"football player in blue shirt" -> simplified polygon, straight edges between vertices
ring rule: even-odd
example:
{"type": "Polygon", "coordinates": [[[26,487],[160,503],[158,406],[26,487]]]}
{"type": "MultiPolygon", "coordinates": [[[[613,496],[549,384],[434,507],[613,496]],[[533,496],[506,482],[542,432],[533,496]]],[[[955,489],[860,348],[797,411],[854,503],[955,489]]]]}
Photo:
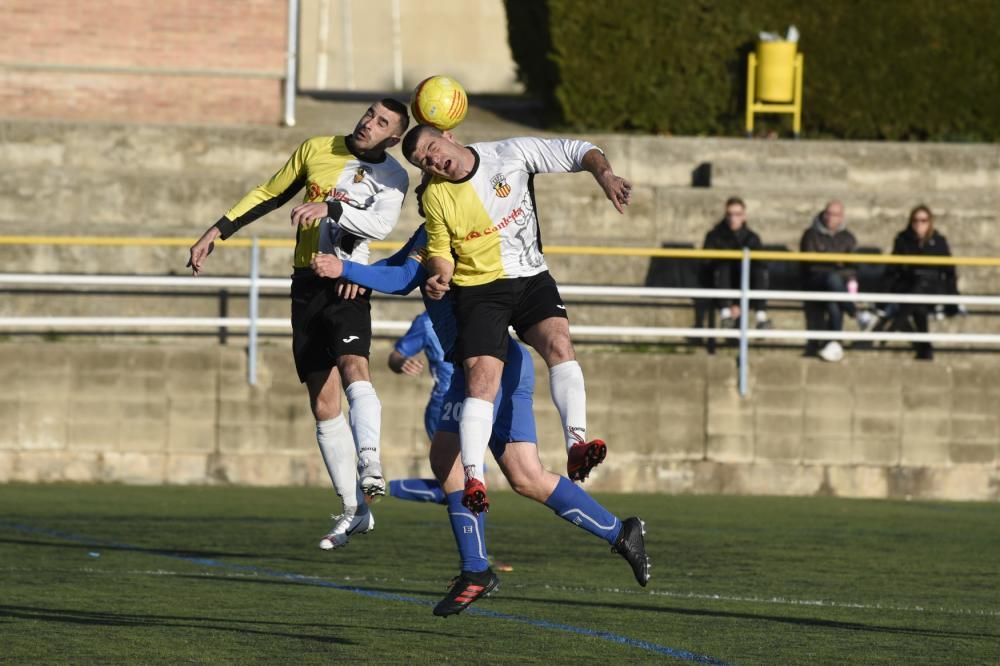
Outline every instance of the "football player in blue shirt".
{"type": "MultiPolygon", "coordinates": [[[[629,564],[636,580],[643,587],[648,583],[650,564],[644,545],[645,525],[637,516],[620,520],[569,479],[546,470],[538,457],[533,411],[534,369],[530,353],[513,339],[509,337],[507,358],[494,408],[494,424],[489,446],[503,473],[516,492],[546,505],[562,518],[608,542],[614,552],[623,556],[629,564]]],[[[448,513],[461,560],[461,570],[445,598],[434,607],[434,615],[445,616],[459,613],[479,598],[489,594],[499,586],[499,579],[489,567],[485,542],[485,514],[472,512],[462,504],[466,478],[460,460],[459,424],[461,405],[465,397],[465,379],[461,366],[456,366],[450,387],[443,403],[438,428],[433,437],[430,456],[432,468],[445,493],[448,513]]],[[[426,232],[422,224],[402,249],[392,256],[369,266],[341,260],[332,255],[318,254],[310,264],[318,276],[329,278],[343,277],[359,285],[386,293],[405,294],[419,286],[422,291],[428,275],[423,263],[426,253],[426,232]]],[[[452,298],[433,300],[425,296],[424,302],[446,358],[450,358],[458,335],[452,298]]]]}
{"type": "MultiPolygon", "coordinates": [[[[393,372],[418,377],[423,370],[423,364],[417,357],[422,351],[426,357],[434,384],[425,410],[424,423],[428,437],[431,441],[437,429],[443,403],[451,383],[454,366],[445,360],[445,355],[428,313],[424,311],[414,319],[409,329],[396,343],[387,363],[393,372]]],[[[389,481],[389,494],[393,497],[404,500],[430,502],[446,504],[446,498],[439,483],[433,479],[412,478],[389,481]]]]}

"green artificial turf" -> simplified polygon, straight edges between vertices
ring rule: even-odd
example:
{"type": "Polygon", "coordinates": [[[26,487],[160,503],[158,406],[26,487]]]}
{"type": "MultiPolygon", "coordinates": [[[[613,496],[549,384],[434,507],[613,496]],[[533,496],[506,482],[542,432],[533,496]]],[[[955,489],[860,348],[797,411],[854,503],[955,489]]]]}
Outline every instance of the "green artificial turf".
{"type": "Polygon", "coordinates": [[[486,537],[495,562],[509,564],[498,592],[458,617],[436,618],[430,612],[459,568],[443,507],[386,499],[375,505],[376,531],[353,539],[346,549],[323,553],[316,545],[336,504],[331,490],[47,485],[0,485],[0,660],[21,663],[581,663],[637,663],[692,659],[742,664],[1000,663],[1000,505],[846,500],[831,498],[756,498],[601,494],[598,498],[620,516],[639,515],[646,519],[653,577],[645,590],[636,584],[627,565],[606,543],[559,519],[542,506],[510,494],[493,493],[486,537]]]}

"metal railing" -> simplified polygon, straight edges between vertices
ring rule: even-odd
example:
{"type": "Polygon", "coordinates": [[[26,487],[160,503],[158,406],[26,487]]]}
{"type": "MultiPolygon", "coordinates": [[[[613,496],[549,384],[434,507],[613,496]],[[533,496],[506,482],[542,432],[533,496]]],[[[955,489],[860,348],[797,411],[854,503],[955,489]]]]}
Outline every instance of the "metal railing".
{"type": "MultiPolygon", "coordinates": [[[[741,289],[719,289],[562,285],[559,290],[565,296],[654,299],[740,299],[739,328],[650,327],[572,325],[573,336],[627,339],[715,338],[736,339],[739,343],[739,392],[746,396],[750,340],[823,340],[937,342],[969,344],[1000,344],[1000,334],[884,332],[796,330],[759,330],[750,328],[748,312],[750,299],[808,302],[880,302],[946,305],[1000,306],[1000,296],[986,295],[957,296],[885,293],[842,293],[805,291],[752,290],[749,285],[751,260],[937,265],[1000,266],[1000,258],[912,257],[889,255],[843,255],[787,252],[625,248],[557,247],[545,249],[548,254],[587,254],[704,259],[738,259],[741,264],[741,289]]],[[[290,278],[267,278],[260,276],[260,251],[262,247],[292,247],[291,241],[250,239],[227,240],[225,246],[250,247],[249,277],[186,277],[107,275],[0,274],[0,285],[28,287],[58,286],[74,288],[112,287],[162,287],[247,289],[248,317],[72,317],[54,316],[0,317],[0,329],[56,330],[91,329],[236,328],[248,331],[248,383],[256,384],[258,337],[260,329],[290,330],[289,319],[259,317],[260,291],[289,290],[290,278]]],[[[40,243],[44,244],[189,246],[189,239],[85,238],[21,236],[0,236],[0,244],[40,243]]],[[[372,321],[373,333],[405,333],[410,321],[372,321]]],[[[373,249],[389,250],[398,248],[398,243],[373,243],[373,249]]]]}

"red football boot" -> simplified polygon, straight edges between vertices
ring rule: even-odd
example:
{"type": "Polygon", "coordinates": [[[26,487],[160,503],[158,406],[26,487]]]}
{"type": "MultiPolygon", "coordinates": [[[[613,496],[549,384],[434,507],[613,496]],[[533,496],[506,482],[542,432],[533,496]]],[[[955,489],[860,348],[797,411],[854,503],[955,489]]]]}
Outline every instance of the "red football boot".
{"type": "Polygon", "coordinates": [[[607,447],[604,441],[596,439],[590,442],[579,442],[573,445],[568,452],[567,474],[571,481],[584,481],[592,470],[604,460],[607,454],[607,447]]]}
{"type": "Polygon", "coordinates": [[[466,480],[462,503],[466,508],[476,514],[489,511],[489,504],[485,485],[477,479],[470,478],[466,480]]]}

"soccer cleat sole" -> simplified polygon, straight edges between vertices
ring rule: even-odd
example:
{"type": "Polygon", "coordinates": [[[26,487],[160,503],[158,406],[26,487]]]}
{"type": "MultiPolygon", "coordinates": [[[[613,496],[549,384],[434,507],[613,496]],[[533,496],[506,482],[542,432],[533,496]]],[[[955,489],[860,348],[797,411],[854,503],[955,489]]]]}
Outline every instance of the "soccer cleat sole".
{"type": "Polygon", "coordinates": [[[384,478],[378,477],[367,477],[362,479],[360,483],[363,494],[370,498],[374,498],[384,496],[386,492],[386,484],[384,478]]]}
{"type": "Polygon", "coordinates": [[[642,559],[635,558],[627,556],[626,553],[633,554],[634,550],[627,547],[621,549],[616,545],[612,547],[612,552],[622,556],[630,566],[636,581],[641,587],[646,587],[650,579],[651,560],[646,552],[645,543],[646,530],[645,523],[642,519],[636,517],[625,520],[626,522],[633,521],[637,521],[640,529],[641,549],[642,559]]]}
{"type": "Polygon", "coordinates": [[[568,470],[569,480],[583,482],[588,476],[591,471],[605,460],[607,453],[607,445],[601,440],[593,440],[587,450],[582,464],[574,470],[568,470]]]}
{"type": "MultiPolygon", "coordinates": [[[[638,580],[641,586],[645,587],[648,583],[651,577],[650,570],[652,565],[648,554],[645,557],[645,575],[644,580],[638,580]]],[[[646,535],[646,528],[644,520],[639,519],[643,541],[646,535]]]]}
{"type": "Polygon", "coordinates": [[[462,501],[462,505],[474,513],[479,513],[488,512],[490,505],[486,493],[480,490],[477,490],[470,493],[463,495],[462,501]]]}

